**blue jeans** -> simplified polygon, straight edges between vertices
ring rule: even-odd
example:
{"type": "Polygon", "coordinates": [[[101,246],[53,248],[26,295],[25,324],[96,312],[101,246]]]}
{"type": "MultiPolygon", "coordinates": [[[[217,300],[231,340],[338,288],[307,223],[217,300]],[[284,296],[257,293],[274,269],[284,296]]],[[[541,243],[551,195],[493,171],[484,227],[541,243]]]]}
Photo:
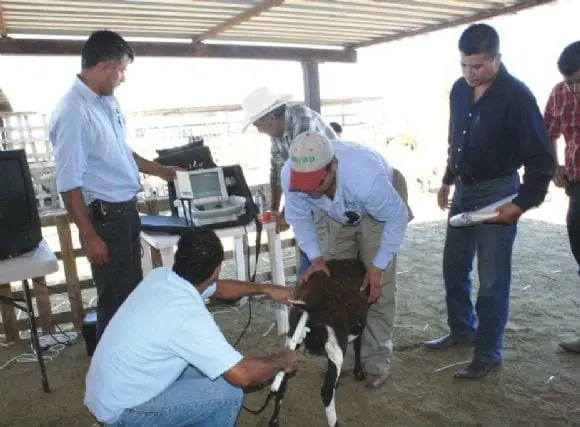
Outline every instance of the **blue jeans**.
{"type": "MultiPolygon", "coordinates": [[[[502,359],[503,336],[508,317],[511,276],[512,251],[517,231],[517,224],[477,224],[473,226],[459,228],[448,226],[445,243],[443,259],[443,267],[450,334],[458,340],[475,340],[474,360],[490,363],[499,363],[502,359]],[[474,312],[474,308],[471,299],[473,261],[476,251],[478,256],[478,269],[480,285],[474,312]]],[[[507,178],[500,178],[473,185],[457,184],[449,215],[454,215],[461,212],[476,210],[502,199],[516,192],[519,186],[519,177],[517,175],[507,178]]]]}
{"type": "Polygon", "coordinates": [[[132,427],[152,426],[161,427],[212,427],[221,426],[225,427],[234,426],[243,401],[243,390],[228,383],[222,376],[213,382],[195,367],[189,366],[175,382],[157,396],[146,402],[135,407],[124,411],[117,423],[108,426],[119,427],[123,426],[132,427]]]}
{"type": "Polygon", "coordinates": [[[300,279],[300,278],[306,271],[309,267],[311,263],[306,254],[300,249],[300,265],[298,271],[297,269],[296,278],[297,285],[300,279]]]}

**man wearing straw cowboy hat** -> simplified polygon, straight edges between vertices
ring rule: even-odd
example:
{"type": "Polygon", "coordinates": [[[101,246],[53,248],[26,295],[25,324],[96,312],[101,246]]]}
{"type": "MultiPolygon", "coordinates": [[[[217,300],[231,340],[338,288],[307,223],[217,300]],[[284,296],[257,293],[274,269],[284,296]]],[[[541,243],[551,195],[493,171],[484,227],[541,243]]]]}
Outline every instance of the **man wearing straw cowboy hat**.
{"type": "MultiPolygon", "coordinates": [[[[278,231],[283,231],[289,228],[285,220],[283,212],[279,213],[280,202],[282,193],[280,179],[281,169],[288,157],[288,152],[291,142],[300,134],[308,131],[321,133],[331,140],[336,140],[337,136],[331,126],[325,122],[318,113],[304,105],[287,105],[292,95],[284,94],[275,94],[265,87],[259,87],[246,96],[241,105],[246,115],[246,122],[243,128],[244,132],[250,125],[254,125],[259,132],[271,137],[271,164],[270,175],[271,197],[271,209],[276,217],[278,231]]],[[[300,268],[297,275],[298,279],[308,267],[310,263],[304,252],[300,249],[300,268]]],[[[322,227],[325,220],[324,216],[315,212],[317,227],[322,227]]]]}

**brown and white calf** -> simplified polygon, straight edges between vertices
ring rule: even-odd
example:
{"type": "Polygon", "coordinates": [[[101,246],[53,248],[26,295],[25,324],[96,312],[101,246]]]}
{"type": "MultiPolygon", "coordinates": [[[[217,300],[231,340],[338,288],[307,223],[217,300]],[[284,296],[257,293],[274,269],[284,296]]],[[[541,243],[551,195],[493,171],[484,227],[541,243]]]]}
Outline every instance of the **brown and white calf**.
{"type": "MultiPolygon", "coordinates": [[[[290,328],[288,336],[292,337],[301,316],[305,310],[309,315],[306,326],[309,330],[302,344],[310,354],[328,357],[328,365],[321,392],[329,427],[338,426],[336,407],[336,393],[347,347],[350,342],[354,342],[355,363],[353,373],[356,380],[361,381],[365,379],[361,358],[362,334],[365,328],[368,308],[368,293],[360,290],[366,271],[364,264],[358,259],[327,260],[330,277],[323,272],[318,272],[310,276],[307,282],[298,288],[295,298],[305,303],[293,306],[290,313],[290,328]]],[[[277,398],[276,411],[272,419],[276,419],[283,393],[283,389],[277,398]]]]}

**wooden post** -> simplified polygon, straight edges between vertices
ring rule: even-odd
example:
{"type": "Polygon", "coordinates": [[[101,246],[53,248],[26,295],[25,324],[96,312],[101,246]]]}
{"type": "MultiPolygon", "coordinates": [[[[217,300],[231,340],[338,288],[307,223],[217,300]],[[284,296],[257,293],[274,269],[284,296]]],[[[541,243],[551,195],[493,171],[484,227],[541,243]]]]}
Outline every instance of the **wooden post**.
{"type": "Polygon", "coordinates": [[[75,250],[72,240],[72,236],[70,228],[70,224],[66,215],[62,214],[55,217],[60,244],[62,259],[71,309],[72,321],[77,331],[81,330],[84,315],[84,311],[80,286],[76,263],[75,250]]]}
{"type": "Polygon", "coordinates": [[[54,333],[54,328],[52,316],[52,311],[48,287],[44,277],[40,277],[32,279],[32,280],[38,313],[39,323],[44,334],[54,333]]]}
{"type": "MultiPolygon", "coordinates": [[[[8,305],[0,303],[0,306],[3,324],[5,336],[7,341],[20,341],[19,330],[16,315],[14,307],[8,305]]],[[[0,295],[8,297],[12,297],[11,286],[8,282],[8,284],[0,284],[0,295]]]]}
{"type": "Polygon", "coordinates": [[[310,60],[302,60],[303,78],[305,97],[305,104],[313,110],[319,113],[321,112],[321,103],[320,88],[318,62],[310,60]]]}

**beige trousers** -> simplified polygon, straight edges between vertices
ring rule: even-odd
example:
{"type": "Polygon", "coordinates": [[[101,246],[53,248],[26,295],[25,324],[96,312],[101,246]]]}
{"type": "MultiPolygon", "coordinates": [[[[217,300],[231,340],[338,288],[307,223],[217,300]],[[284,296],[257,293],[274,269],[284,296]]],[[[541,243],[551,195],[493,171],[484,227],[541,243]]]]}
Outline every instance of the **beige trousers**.
{"type": "MultiPolygon", "coordinates": [[[[361,353],[367,372],[371,374],[387,374],[390,369],[393,350],[393,337],[396,312],[396,296],[397,292],[396,275],[396,254],[383,273],[382,293],[380,298],[369,309],[366,328],[363,337],[361,353]]],[[[343,225],[333,220],[317,209],[315,213],[315,222],[321,250],[325,259],[340,259],[360,257],[368,269],[371,265],[380,246],[384,223],[374,220],[371,216],[366,216],[355,226],[343,225]]],[[[409,215],[409,222],[414,217],[408,205],[406,180],[399,171],[395,169],[393,177],[393,185],[408,207],[409,215]]],[[[345,369],[351,369],[354,362],[354,354],[350,345],[344,363],[345,369]]]]}

